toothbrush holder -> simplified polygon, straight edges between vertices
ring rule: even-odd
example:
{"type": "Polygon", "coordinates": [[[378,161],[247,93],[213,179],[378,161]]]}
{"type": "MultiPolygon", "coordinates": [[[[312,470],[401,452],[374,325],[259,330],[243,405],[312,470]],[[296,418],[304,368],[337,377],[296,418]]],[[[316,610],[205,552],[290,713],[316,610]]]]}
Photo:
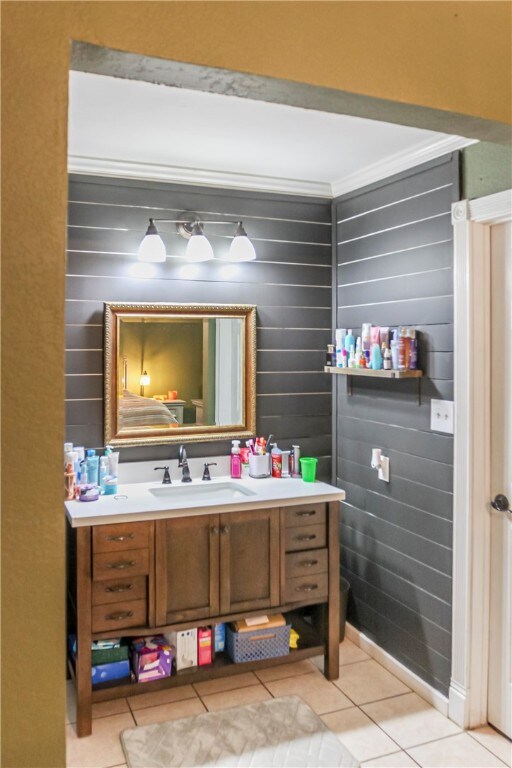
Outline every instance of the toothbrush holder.
{"type": "Polygon", "coordinates": [[[249,476],[256,479],[270,477],[270,453],[262,455],[260,454],[249,454],[249,476]]]}

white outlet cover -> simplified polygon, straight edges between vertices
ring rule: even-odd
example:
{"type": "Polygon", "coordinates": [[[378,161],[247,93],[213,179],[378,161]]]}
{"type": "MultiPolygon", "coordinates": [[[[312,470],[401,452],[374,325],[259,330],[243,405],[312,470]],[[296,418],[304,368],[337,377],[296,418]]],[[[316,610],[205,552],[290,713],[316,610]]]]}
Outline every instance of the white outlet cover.
{"type": "Polygon", "coordinates": [[[431,430],[450,434],[454,434],[454,405],[453,401],[431,399],[431,430]]]}

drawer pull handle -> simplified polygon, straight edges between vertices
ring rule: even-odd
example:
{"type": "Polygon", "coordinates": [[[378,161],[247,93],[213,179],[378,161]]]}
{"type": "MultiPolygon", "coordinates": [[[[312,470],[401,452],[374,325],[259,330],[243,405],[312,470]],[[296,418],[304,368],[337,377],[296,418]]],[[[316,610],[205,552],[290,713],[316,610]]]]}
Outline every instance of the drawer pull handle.
{"type": "Polygon", "coordinates": [[[302,585],[295,588],[295,591],[302,592],[310,592],[315,590],[318,589],[318,584],[304,584],[306,585],[302,585]]]}
{"type": "Polygon", "coordinates": [[[310,510],[306,511],[296,511],[294,514],[299,517],[310,517],[315,515],[316,514],[316,510],[310,510]]]}
{"type": "Polygon", "coordinates": [[[225,525],[221,526],[220,530],[222,534],[226,534],[229,533],[229,527],[228,525],[225,525]]]}
{"type": "Polygon", "coordinates": [[[219,527],[217,526],[213,526],[211,529],[212,534],[217,535],[219,534],[219,527]]]}
{"type": "Polygon", "coordinates": [[[135,537],[133,533],[128,533],[130,534],[125,534],[117,536],[107,536],[107,541],[122,542],[126,540],[131,540],[135,538],[135,537]]]}
{"type": "Polygon", "coordinates": [[[303,567],[308,568],[312,567],[318,564],[319,560],[304,560],[299,563],[299,567],[303,567]]]}
{"type": "Polygon", "coordinates": [[[317,538],[316,534],[312,534],[308,535],[299,535],[295,537],[295,540],[300,541],[311,541],[317,538]]]}
{"type": "Polygon", "coordinates": [[[276,637],[275,633],[271,634],[267,634],[263,635],[252,636],[248,639],[252,642],[254,642],[271,639],[276,637]]]}
{"type": "Polygon", "coordinates": [[[115,614],[110,614],[105,617],[106,620],[111,621],[118,621],[129,618],[133,616],[133,611],[125,611],[115,614]]]}
{"type": "Polygon", "coordinates": [[[119,570],[121,570],[132,567],[136,565],[136,561],[131,560],[133,561],[114,563],[110,563],[106,566],[110,569],[119,570]]]}
{"type": "Polygon", "coordinates": [[[120,593],[134,589],[133,588],[133,584],[122,584],[124,585],[112,586],[107,586],[105,589],[106,592],[111,593],[120,593]]]}

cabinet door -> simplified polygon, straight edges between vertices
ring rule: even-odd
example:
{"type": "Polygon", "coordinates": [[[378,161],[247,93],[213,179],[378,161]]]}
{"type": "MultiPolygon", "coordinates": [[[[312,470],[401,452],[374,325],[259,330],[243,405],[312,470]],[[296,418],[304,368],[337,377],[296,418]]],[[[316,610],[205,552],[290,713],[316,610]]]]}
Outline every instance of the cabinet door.
{"type": "Polygon", "coordinates": [[[277,509],[268,509],[224,514],[220,516],[220,605],[221,615],[247,610],[265,609],[279,605],[279,518],[277,509]]]}
{"type": "Polygon", "coordinates": [[[219,515],[202,515],[177,519],[157,521],[156,526],[156,616],[157,624],[162,625],[195,619],[205,619],[219,614],[219,515]]]}

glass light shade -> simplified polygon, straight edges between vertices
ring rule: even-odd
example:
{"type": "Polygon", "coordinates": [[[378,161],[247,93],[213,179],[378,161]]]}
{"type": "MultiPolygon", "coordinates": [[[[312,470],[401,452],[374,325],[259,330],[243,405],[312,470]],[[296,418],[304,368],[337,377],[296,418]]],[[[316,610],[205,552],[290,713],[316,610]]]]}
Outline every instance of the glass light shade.
{"type": "Polygon", "coordinates": [[[142,386],[146,386],[150,385],[151,381],[151,378],[149,374],[144,370],[143,374],[141,374],[140,379],[140,385],[142,386]]]}
{"type": "Polygon", "coordinates": [[[226,260],[228,261],[235,262],[250,261],[256,259],[256,253],[253,245],[249,238],[245,235],[236,235],[233,239],[226,260]]]}
{"type": "Polygon", "coordinates": [[[193,234],[190,238],[188,242],[185,255],[185,259],[189,262],[201,262],[210,260],[214,258],[213,250],[211,244],[205,236],[201,234],[193,234]]]}
{"type": "Polygon", "coordinates": [[[138,250],[138,260],[144,262],[164,262],[166,258],[166,250],[165,245],[158,233],[158,231],[152,219],[138,250]]]}

